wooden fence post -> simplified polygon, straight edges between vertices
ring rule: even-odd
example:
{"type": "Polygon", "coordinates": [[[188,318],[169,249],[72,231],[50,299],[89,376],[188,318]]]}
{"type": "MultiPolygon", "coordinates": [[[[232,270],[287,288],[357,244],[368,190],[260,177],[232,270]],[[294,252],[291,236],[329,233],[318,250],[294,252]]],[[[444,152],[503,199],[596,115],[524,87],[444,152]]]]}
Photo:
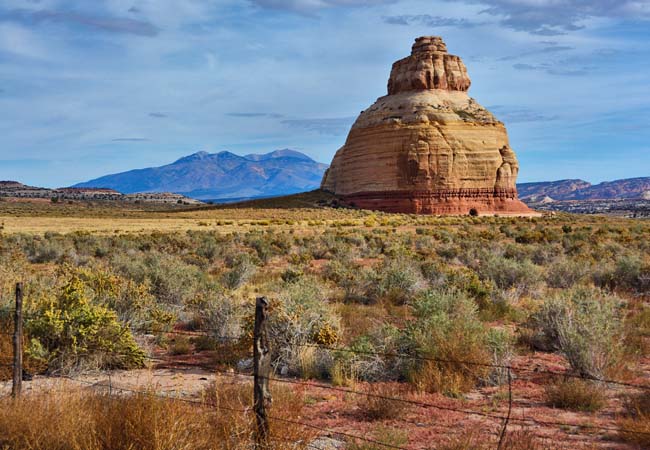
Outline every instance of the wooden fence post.
{"type": "Polygon", "coordinates": [[[513,402],[512,393],[512,380],[511,369],[509,366],[507,370],[508,388],[508,400],[509,402],[508,407],[508,411],[500,434],[498,443],[497,450],[501,450],[504,442],[504,439],[506,435],[507,429],[511,415],[513,402]]]}
{"type": "Polygon", "coordinates": [[[13,371],[12,398],[16,398],[21,395],[23,370],[23,354],[22,350],[23,334],[23,316],[22,312],[23,292],[23,288],[22,283],[17,283],[15,291],[15,301],[14,324],[13,347],[14,354],[13,371]]]}
{"type": "Polygon", "coordinates": [[[257,426],[256,437],[256,449],[262,449],[267,448],[269,433],[269,424],[266,409],[272,400],[269,388],[269,380],[271,365],[269,343],[267,329],[268,307],[268,300],[264,297],[257,297],[256,304],[254,330],[254,408],[257,426]]]}

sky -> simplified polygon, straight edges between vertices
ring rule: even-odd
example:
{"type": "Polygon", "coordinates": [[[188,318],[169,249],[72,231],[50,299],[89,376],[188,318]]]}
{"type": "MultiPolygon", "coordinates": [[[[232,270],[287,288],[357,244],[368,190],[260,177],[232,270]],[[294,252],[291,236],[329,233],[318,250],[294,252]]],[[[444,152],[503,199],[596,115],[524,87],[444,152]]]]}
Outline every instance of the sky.
{"type": "Polygon", "coordinates": [[[650,175],[650,0],[58,0],[0,0],[0,178],[38,186],[59,187],[130,169],[162,165],[197,151],[246,153],[261,153],[284,148],[296,149],[328,164],[358,114],[385,93],[392,62],[408,55],[414,38],[424,35],[442,35],[450,52],[463,58],[473,83],[469,94],[505,123],[521,166],[519,182],[580,178],[593,182],[650,175]]]}

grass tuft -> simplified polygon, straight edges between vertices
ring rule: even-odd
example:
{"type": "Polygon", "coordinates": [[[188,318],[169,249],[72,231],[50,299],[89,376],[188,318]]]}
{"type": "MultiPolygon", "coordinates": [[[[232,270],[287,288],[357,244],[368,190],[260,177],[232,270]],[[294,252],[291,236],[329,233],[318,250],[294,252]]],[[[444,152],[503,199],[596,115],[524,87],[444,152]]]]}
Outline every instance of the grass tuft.
{"type": "Polygon", "coordinates": [[[605,406],[606,400],[602,387],[596,383],[579,379],[569,379],[554,382],[545,387],[545,393],[546,401],[549,406],[566,409],[579,411],[594,412],[600,410],[605,406]]]}
{"type": "Polygon", "coordinates": [[[635,395],[627,399],[625,406],[625,413],[623,417],[619,419],[618,424],[621,429],[620,438],[626,442],[635,444],[642,448],[650,448],[650,391],[645,391],[644,393],[635,395]]]}

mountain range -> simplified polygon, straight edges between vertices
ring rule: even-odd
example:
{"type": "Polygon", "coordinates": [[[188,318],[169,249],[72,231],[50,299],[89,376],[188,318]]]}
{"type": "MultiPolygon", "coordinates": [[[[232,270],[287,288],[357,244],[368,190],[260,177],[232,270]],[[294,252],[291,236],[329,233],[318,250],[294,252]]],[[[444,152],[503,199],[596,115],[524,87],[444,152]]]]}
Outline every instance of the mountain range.
{"type": "Polygon", "coordinates": [[[74,188],[108,188],[127,194],[139,192],[172,192],[200,200],[228,200],[263,197],[285,195],[317,189],[328,166],[315,161],[305,154],[289,149],[283,149],[264,154],[251,154],[242,156],[226,151],[217,153],[197,152],[164,166],[133,170],[105,176],[75,185],[74,188]]]}
{"type": "Polygon", "coordinates": [[[556,200],[556,201],[579,200],[638,199],[650,199],[650,177],[641,177],[603,182],[595,185],[581,179],[573,179],[545,182],[521,183],[517,185],[519,196],[524,201],[532,202],[556,200]]]}
{"type": "MultiPolygon", "coordinates": [[[[105,176],[75,185],[74,188],[107,188],[126,194],[171,192],[199,200],[227,201],[286,195],[318,189],[327,166],[296,150],[284,149],[262,154],[237,155],[226,150],[218,153],[197,152],[164,166],[133,170],[105,176]]],[[[526,183],[517,184],[520,199],[530,203],[573,200],[650,199],[650,176],[611,181],[595,184],[579,179],[526,183]]]]}

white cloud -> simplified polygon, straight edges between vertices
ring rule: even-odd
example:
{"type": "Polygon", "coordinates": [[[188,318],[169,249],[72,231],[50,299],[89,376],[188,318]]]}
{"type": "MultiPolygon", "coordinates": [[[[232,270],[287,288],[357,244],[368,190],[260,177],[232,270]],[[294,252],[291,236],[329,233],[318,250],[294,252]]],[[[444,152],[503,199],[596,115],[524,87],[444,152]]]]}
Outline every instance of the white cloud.
{"type": "Polygon", "coordinates": [[[41,41],[33,31],[23,26],[12,23],[4,23],[0,22],[0,51],[15,55],[20,57],[24,57],[34,59],[46,59],[49,53],[41,41]]]}
{"type": "Polygon", "coordinates": [[[252,3],[264,8],[293,11],[300,13],[312,13],[322,9],[336,7],[349,7],[372,6],[377,6],[383,4],[395,2],[397,0],[250,0],[252,3]]]}
{"type": "Polygon", "coordinates": [[[526,31],[541,35],[557,35],[576,30],[583,26],[582,22],[586,19],[593,17],[620,18],[642,20],[650,20],[650,0],[463,0],[467,3],[477,3],[486,6],[485,13],[496,16],[501,17],[501,23],[516,30],[526,31]]]}

